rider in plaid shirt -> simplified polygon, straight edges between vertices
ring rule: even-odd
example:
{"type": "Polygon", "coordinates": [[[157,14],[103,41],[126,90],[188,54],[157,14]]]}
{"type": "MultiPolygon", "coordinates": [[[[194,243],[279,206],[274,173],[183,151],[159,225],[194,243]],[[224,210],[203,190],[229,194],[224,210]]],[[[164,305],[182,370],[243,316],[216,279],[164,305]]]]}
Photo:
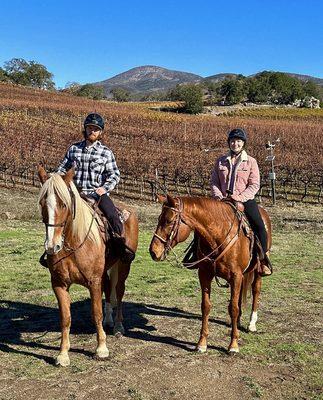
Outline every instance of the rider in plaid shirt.
{"type": "Polygon", "coordinates": [[[82,193],[95,197],[99,197],[95,190],[101,187],[105,189],[106,193],[110,193],[118,183],[120,179],[120,173],[118,168],[112,151],[98,141],[89,146],[86,145],[86,140],[73,144],[68,150],[64,159],[59,166],[57,172],[64,174],[72,167],[75,166],[75,172],[74,183],[82,193]]]}
{"type": "Polygon", "coordinates": [[[63,160],[59,166],[57,172],[64,174],[71,168],[75,168],[74,182],[78,189],[85,195],[93,198],[99,202],[99,207],[108,220],[113,232],[114,250],[118,249],[121,256],[133,256],[126,253],[130,250],[125,246],[125,240],[122,236],[122,225],[117,211],[109,195],[120,180],[120,174],[113,152],[99,141],[102,135],[104,128],[104,120],[98,113],[91,113],[86,118],[84,122],[84,140],[80,142],[72,144],[68,150],[63,160]]]}

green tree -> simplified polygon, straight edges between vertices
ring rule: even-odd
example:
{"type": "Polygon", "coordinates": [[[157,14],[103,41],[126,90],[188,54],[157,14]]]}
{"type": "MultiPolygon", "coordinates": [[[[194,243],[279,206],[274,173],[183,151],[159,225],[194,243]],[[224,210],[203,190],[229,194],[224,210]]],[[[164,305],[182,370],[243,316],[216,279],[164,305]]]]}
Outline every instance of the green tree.
{"type": "Polygon", "coordinates": [[[90,98],[95,100],[99,100],[103,99],[104,95],[104,89],[102,86],[98,86],[91,84],[86,84],[84,85],[83,85],[74,93],[78,96],[90,98]]]}
{"type": "Polygon", "coordinates": [[[178,85],[170,91],[169,96],[170,100],[177,101],[183,101],[184,103],[183,111],[190,114],[196,114],[202,112],[203,108],[203,94],[202,89],[200,85],[188,84],[184,84],[182,85],[178,85]]]}
{"type": "Polygon", "coordinates": [[[320,98],[321,95],[319,86],[317,85],[312,81],[307,81],[303,83],[303,87],[304,95],[307,96],[312,96],[316,98],[320,98]]]}
{"type": "Polygon", "coordinates": [[[29,83],[28,79],[26,75],[26,70],[28,69],[29,63],[25,60],[21,58],[14,58],[4,63],[4,69],[6,72],[9,78],[12,82],[17,84],[26,85],[26,87],[29,83]]]}
{"type": "Polygon", "coordinates": [[[240,78],[228,79],[224,80],[219,90],[221,95],[224,97],[225,101],[226,104],[231,105],[239,103],[247,96],[247,86],[245,78],[242,78],[238,77],[240,78]]]}
{"type": "Polygon", "coordinates": [[[0,67],[0,82],[8,82],[9,80],[8,74],[7,73],[4,69],[0,67]]]}
{"type": "Polygon", "coordinates": [[[4,63],[4,69],[8,76],[11,81],[17,84],[34,87],[42,89],[53,89],[55,85],[53,81],[53,74],[49,72],[45,66],[34,61],[29,62],[21,58],[14,58],[4,63]]]}
{"type": "Polygon", "coordinates": [[[269,101],[271,94],[271,87],[267,78],[262,76],[261,77],[257,77],[249,78],[247,82],[247,97],[249,101],[256,103],[264,103],[269,101]]]}
{"type": "Polygon", "coordinates": [[[26,71],[26,75],[28,80],[30,84],[30,86],[35,87],[41,89],[54,89],[55,85],[52,79],[53,79],[53,74],[48,71],[45,66],[42,65],[34,61],[30,61],[29,65],[26,71]]]}
{"type": "Polygon", "coordinates": [[[130,95],[130,94],[126,89],[120,88],[113,88],[110,92],[112,95],[114,100],[118,102],[125,102],[129,101],[130,95]]]}

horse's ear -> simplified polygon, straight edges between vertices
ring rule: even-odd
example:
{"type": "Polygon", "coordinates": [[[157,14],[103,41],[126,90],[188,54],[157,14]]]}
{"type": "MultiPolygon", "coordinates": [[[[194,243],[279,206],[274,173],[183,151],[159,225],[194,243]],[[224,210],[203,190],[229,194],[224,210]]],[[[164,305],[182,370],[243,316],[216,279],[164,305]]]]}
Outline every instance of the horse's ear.
{"type": "Polygon", "coordinates": [[[157,201],[162,204],[164,204],[166,201],[166,197],[162,195],[158,194],[157,195],[157,201]]]}
{"type": "Polygon", "coordinates": [[[172,207],[176,208],[176,204],[174,198],[170,195],[167,194],[167,204],[171,207],[172,207]]]}
{"type": "Polygon", "coordinates": [[[69,169],[65,175],[62,175],[62,178],[67,185],[72,181],[75,174],[75,170],[76,169],[73,168],[69,169]]]}
{"type": "Polygon", "coordinates": [[[38,170],[38,174],[41,184],[44,184],[45,182],[48,178],[47,172],[46,171],[42,164],[39,164],[38,167],[37,172],[38,170]]]}

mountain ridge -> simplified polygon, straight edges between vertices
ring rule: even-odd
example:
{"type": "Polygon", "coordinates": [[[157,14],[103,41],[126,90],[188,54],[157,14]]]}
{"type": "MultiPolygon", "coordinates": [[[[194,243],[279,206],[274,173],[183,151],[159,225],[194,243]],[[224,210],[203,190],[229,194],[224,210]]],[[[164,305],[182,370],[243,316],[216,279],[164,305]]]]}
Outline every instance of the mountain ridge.
{"type": "MultiPolygon", "coordinates": [[[[238,76],[240,74],[234,73],[219,73],[205,77],[192,73],[181,71],[172,70],[162,67],[151,65],[146,65],[135,67],[102,81],[91,83],[94,85],[103,87],[106,96],[111,97],[110,91],[115,88],[122,88],[128,91],[132,94],[144,94],[160,92],[164,92],[174,87],[178,84],[189,83],[197,83],[205,81],[219,82],[227,78],[233,78],[238,76]]],[[[281,72],[283,73],[304,81],[310,80],[318,85],[323,87],[323,78],[314,77],[309,75],[286,72],[281,72]]],[[[248,76],[250,77],[255,76],[264,71],[262,71],[248,76]]]]}

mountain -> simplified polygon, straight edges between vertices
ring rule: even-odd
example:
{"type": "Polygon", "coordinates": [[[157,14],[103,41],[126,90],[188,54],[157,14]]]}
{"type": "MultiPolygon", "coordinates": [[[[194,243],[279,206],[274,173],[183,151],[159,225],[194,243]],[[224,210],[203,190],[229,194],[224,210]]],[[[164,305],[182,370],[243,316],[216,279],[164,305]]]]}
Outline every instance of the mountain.
{"type": "Polygon", "coordinates": [[[198,82],[203,79],[201,76],[187,72],[175,71],[160,67],[147,65],[149,66],[144,66],[136,67],[115,76],[109,79],[99,82],[95,82],[94,85],[103,86],[106,95],[110,95],[111,88],[122,88],[127,90],[132,93],[141,93],[165,91],[181,83],[189,83],[198,82]]]}
{"type": "Polygon", "coordinates": [[[285,73],[290,76],[298,79],[302,81],[311,81],[320,86],[323,86],[323,79],[307,75],[298,74],[294,73],[285,73]]]}
{"type": "MultiPolygon", "coordinates": [[[[196,83],[206,81],[211,81],[215,83],[219,82],[227,78],[231,78],[233,79],[239,76],[239,74],[231,73],[221,73],[209,76],[204,78],[196,74],[171,70],[156,66],[148,65],[133,68],[125,72],[119,74],[111,78],[98,82],[93,83],[94,85],[103,86],[106,97],[112,97],[110,91],[114,88],[122,88],[131,93],[131,98],[140,98],[142,95],[162,93],[174,87],[178,84],[189,83],[196,83]]],[[[304,81],[308,80],[312,81],[316,84],[323,87],[323,79],[307,75],[284,72],[286,74],[304,81]]],[[[252,77],[261,73],[261,72],[248,76],[252,77]]]]}

